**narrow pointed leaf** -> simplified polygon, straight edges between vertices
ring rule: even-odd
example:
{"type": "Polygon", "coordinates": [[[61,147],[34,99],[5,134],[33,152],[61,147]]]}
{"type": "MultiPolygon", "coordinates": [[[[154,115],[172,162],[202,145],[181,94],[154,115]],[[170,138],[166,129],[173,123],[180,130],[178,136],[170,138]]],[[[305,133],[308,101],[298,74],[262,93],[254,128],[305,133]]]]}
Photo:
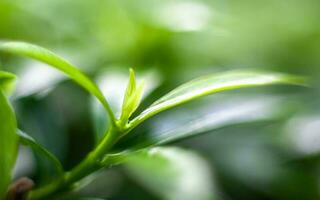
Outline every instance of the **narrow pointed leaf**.
{"type": "Polygon", "coordinates": [[[122,108],[121,121],[125,122],[126,123],[130,117],[138,107],[140,103],[140,101],[142,97],[144,84],[143,82],[138,85],[138,88],[136,85],[136,80],[134,72],[131,68],[130,70],[130,76],[129,81],[124,99],[123,105],[122,108]]]}
{"type": "Polygon", "coordinates": [[[135,75],[133,69],[130,69],[130,74],[128,83],[124,98],[122,107],[122,111],[120,119],[124,121],[125,121],[130,117],[130,113],[132,109],[132,104],[134,99],[133,97],[135,93],[136,89],[136,80],[135,75]]]}
{"type": "Polygon", "coordinates": [[[136,126],[145,120],[161,112],[171,108],[193,100],[198,98],[204,96],[223,91],[240,88],[260,86],[270,85],[277,84],[285,84],[304,85],[306,81],[302,78],[297,76],[279,73],[275,73],[248,71],[231,71],[223,73],[211,75],[196,79],[180,86],[158,100],[132,121],[132,127],[136,126]]]}
{"type": "Polygon", "coordinates": [[[0,176],[1,174],[0,183],[0,199],[4,199],[8,186],[11,181],[11,173],[15,163],[17,152],[18,136],[16,135],[16,131],[17,127],[14,113],[6,97],[0,89],[0,176]]]}
{"type": "Polygon", "coordinates": [[[47,64],[63,72],[94,96],[99,100],[108,112],[112,115],[112,113],[107,101],[104,97],[102,93],[99,89],[94,82],[93,82],[84,74],[77,68],[62,58],[58,56],[52,52],[48,50],[38,46],[22,42],[0,42],[0,51],[28,57],[47,64]]]}
{"type": "Polygon", "coordinates": [[[130,109],[128,111],[128,117],[132,117],[130,116],[135,112],[138,107],[139,107],[140,103],[143,93],[144,86],[144,82],[140,83],[131,99],[129,103],[130,109]]]}
{"type": "Polygon", "coordinates": [[[23,132],[19,130],[18,131],[19,138],[21,143],[28,146],[36,152],[45,157],[50,161],[51,161],[55,168],[58,175],[61,175],[63,172],[63,168],[60,162],[53,154],[40,144],[35,141],[32,137],[23,132]]]}
{"type": "Polygon", "coordinates": [[[130,98],[135,91],[136,89],[136,81],[135,74],[133,70],[133,69],[128,70],[130,71],[129,80],[125,95],[123,103],[123,107],[125,107],[128,103],[129,98],[130,98]]]}

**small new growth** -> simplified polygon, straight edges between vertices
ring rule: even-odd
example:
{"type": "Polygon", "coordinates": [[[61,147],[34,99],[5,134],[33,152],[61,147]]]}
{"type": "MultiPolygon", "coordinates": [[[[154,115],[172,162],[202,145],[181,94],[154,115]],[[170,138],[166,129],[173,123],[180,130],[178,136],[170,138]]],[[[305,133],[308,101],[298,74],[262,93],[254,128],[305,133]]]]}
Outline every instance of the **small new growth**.
{"type": "Polygon", "coordinates": [[[126,129],[129,121],[129,119],[139,106],[143,94],[144,82],[143,80],[138,86],[137,84],[135,75],[134,70],[130,68],[129,82],[128,83],[123,102],[122,106],[122,110],[119,122],[120,127],[126,129]]]}

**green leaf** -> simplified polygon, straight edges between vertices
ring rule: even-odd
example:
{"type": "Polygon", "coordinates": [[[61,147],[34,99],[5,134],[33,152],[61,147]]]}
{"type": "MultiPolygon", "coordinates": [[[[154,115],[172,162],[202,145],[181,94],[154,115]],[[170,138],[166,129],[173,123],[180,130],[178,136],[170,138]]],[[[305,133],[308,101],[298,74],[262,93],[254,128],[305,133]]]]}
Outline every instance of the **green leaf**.
{"type": "Polygon", "coordinates": [[[50,161],[51,161],[55,168],[58,175],[62,175],[63,171],[63,168],[60,162],[53,154],[40,144],[35,141],[32,137],[25,133],[20,130],[18,130],[18,132],[19,138],[21,143],[28,146],[36,152],[45,157],[50,161]]]}
{"type": "Polygon", "coordinates": [[[148,126],[143,126],[143,131],[138,131],[128,135],[122,139],[116,148],[117,150],[132,149],[139,149],[156,145],[161,145],[173,142],[190,137],[206,133],[211,133],[219,129],[230,126],[247,123],[262,122],[269,122],[272,120],[276,120],[285,115],[292,109],[287,99],[275,96],[243,95],[230,95],[219,96],[219,98],[211,99],[204,99],[182,108],[176,109],[158,116],[148,122],[148,126]]]}
{"type": "Polygon", "coordinates": [[[17,77],[13,74],[8,72],[0,71],[0,89],[5,92],[10,92],[14,86],[14,81],[16,78],[17,77]]]}
{"type": "Polygon", "coordinates": [[[134,154],[130,154],[123,163],[131,176],[141,184],[155,194],[161,199],[172,200],[180,199],[187,200],[201,199],[202,200],[210,200],[215,199],[215,195],[213,179],[208,163],[200,156],[192,152],[177,148],[165,148],[154,148],[138,152],[134,154]]]}
{"type": "Polygon", "coordinates": [[[13,111],[6,97],[0,89],[0,176],[1,174],[0,183],[0,199],[4,199],[7,189],[11,181],[11,173],[14,166],[17,154],[18,141],[18,137],[16,134],[17,125],[16,124],[16,119],[13,111]]]}
{"type": "Polygon", "coordinates": [[[62,58],[58,56],[52,52],[48,50],[38,46],[22,42],[0,42],[0,51],[19,55],[28,57],[47,64],[63,72],[76,82],[90,93],[96,97],[101,103],[108,112],[111,118],[114,119],[113,113],[107,101],[102,93],[95,83],[93,82],[84,74],[77,68],[62,58]]]}
{"type": "Polygon", "coordinates": [[[143,82],[137,86],[136,85],[136,80],[135,75],[133,69],[130,69],[130,76],[124,99],[122,109],[121,118],[120,116],[120,121],[126,124],[128,120],[130,117],[138,107],[140,103],[142,96],[144,84],[143,82]]]}
{"type": "Polygon", "coordinates": [[[133,70],[133,69],[130,68],[129,71],[130,72],[128,85],[126,91],[123,103],[123,107],[125,107],[128,103],[130,98],[134,93],[136,89],[136,81],[135,74],[133,70]]]}
{"type": "Polygon", "coordinates": [[[196,79],[180,86],[161,98],[155,102],[148,108],[138,116],[131,121],[131,128],[136,126],[147,119],[161,112],[171,108],[193,100],[198,98],[204,96],[223,91],[240,88],[260,86],[270,85],[277,84],[282,84],[305,85],[305,79],[301,77],[297,76],[279,73],[258,72],[252,71],[231,71],[223,73],[211,75],[196,79]]]}

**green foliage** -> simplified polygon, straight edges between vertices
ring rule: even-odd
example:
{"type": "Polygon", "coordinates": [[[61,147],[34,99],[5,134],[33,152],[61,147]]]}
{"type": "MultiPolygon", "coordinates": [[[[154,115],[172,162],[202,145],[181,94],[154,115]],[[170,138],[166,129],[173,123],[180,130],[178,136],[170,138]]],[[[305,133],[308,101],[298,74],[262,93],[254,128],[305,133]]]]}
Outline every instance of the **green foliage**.
{"type": "Polygon", "coordinates": [[[16,134],[17,127],[14,113],[9,103],[7,98],[0,89],[0,138],[1,136],[0,143],[0,172],[1,176],[0,183],[0,199],[4,199],[6,192],[11,181],[11,174],[15,163],[17,152],[18,142],[18,138],[16,134]]]}
{"type": "MultiPolygon", "coordinates": [[[[94,197],[110,199],[154,200],[168,197],[160,191],[169,191],[155,180],[156,174],[166,169],[166,165],[157,164],[159,160],[169,160],[160,152],[151,157],[148,150],[160,146],[173,145],[185,152],[195,152],[208,162],[217,191],[212,192],[221,199],[320,200],[320,142],[320,103],[320,0],[281,0],[267,1],[245,0],[188,0],[184,1],[170,0],[119,0],[112,1],[64,0],[0,0],[0,41],[18,40],[41,45],[65,58],[69,58],[72,64],[88,74],[93,83],[97,84],[112,109],[108,114],[100,101],[85,88],[77,86],[66,73],[46,66],[45,62],[38,59],[25,59],[0,49],[0,69],[6,72],[0,72],[0,87],[13,105],[19,128],[25,132],[60,160],[64,170],[61,176],[57,176],[56,163],[47,154],[31,145],[21,145],[12,181],[26,175],[36,183],[28,198],[51,199],[50,194],[58,196],[52,199],[76,199],[82,197],[94,197]],[[156,105],[166,110],[158,110],[151,104],[179,85],[202,75],[214,76],[230,72],[243,72],[296,74],[310,78],[313,82],[312,88],[294,87],[285,85],[245,88],[224,92],[216,92],[209,96],[193,99],[167,108],[171,100],[176,103],[179,92],[156,105]],[[137,76],[136,87],[144,80],[143,96],[138,104],[133,95],[127,95],[126,104],[124,98],[129,80],[128,71],[133,66],[137,76]],[[124,157],[138,155],[142,164],[135,162],[133,170],[124,162],[124,157]],[[15,92],[12,74],[8,76],[8,72],[14,73],[17,77],[15,92]],[[150,166],[154,165],[154,172],[143,165],[149,161],[150,166]],[[152,76],[145,77],[151,71],[156,72],[152,76]],[[124,167],[115,167],[122,162],[124,167]],[[129,99],[137,104],[128,103],[129,99]]],[[[165,180],[168,185],[175,185],[176,178],[189,172],[181,169],[165,180]]],[[[180,162],[169,162],[174,169],[180,162]]],[[[178,160],[183,151],[176,154],[178,160]]],[[[200,175],[196,173],[192,178],[196,178],[200,175]]],[[[6,139],[0,136],[0,142],[6,139]]]]}
{"type": "MultiPolygon", "coordinates": [[[[29,136],[19,130],[20,143],[30,146],[33,150],[52,162],[59,174],[56,179],[46,185],[40,186],[29,194],[28,199],[44,199],[57,196],[76,188],[76,183],[82,179],[102,168],[124,163],[133,174],[140,179],[143,184],[159,196],[165,199],[185,199],[190,198],[211,199],[216,195],[211,193],[210,187],[195,188],[186,192],[180,189],[182,183],[187,181],[185,175],[197,171],[197,168],[202,168],[196,176],[201,177],[198,182],[207,186],[211,184],[204,178],[209,175],[200,173],[206,171],[205,165],[198,156],[179,149],[168,149],[164,148],[156,149],[143,149],[145,140],[138,140],[137,145],[143,150],[131,152],[129,148],[116,152],[110,151],[125,135],[129,135],[139,124],[163,111],[214,93],[241,88],[263,86],[276,84],[305,85],[305,79],[298,76],[268,72],[242,71],[233,71],[210,75],[196,79],[180,86],[158,100],[131,121],[130,118],[140,104],[142,96],[144,83],[137,84],[134,71],[130,68],[130,76],[123,102],[120,118],[116,119],[114,114],[103,94],[93,81],[68,62],[46,49],[26,43],[18,42],[5,42],[0,44],[0,51],[8,53],[26,56],[45,63],[63,72],[98,99],[107,111],[111,121],[111,125],[104,136],[98,144],[87,156],[83,161],[69,171],[64,171],[60,161],[51,153],[29,136]],[[198,163],[191,171],[180,163],[198,163]]],[[[264,109],[254,109],[235,115],[228,115],[226,119],[218,122],[212,120],[200,122],[190,120],[191,125],[181,124],[170,132],[147,138],[152,141],[148,146],[151,147],[181,139],[203,132],[239,122],[249,122],[262,118],[258,114],[264,109]],[[252,111],[257,115],[252,115],[252,111]]],[[[10,173],[13,166],[16,152],[17,140],[15,118],[5,96],[1,93],[0,105],[0,121],[4,122],[0,127],[1,138],[5,138],[5,143],[0,146],[0,162],[4,162],[1,169],[6,176],[0,188],[3,196],[10,180],[10,173]]],[[[13,79],[14,75],[2,72],[2,80],[13,79]]],[[[202,120],[198,118],[193,120],[202,120]]]]}

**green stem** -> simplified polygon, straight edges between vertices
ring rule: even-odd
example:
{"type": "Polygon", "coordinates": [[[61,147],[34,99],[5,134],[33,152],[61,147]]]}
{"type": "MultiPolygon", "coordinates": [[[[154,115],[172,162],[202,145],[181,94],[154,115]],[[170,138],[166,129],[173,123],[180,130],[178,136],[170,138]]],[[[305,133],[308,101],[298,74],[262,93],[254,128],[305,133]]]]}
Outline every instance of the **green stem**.
{"type": "Polygon", "coordinates": [[[66,192],[77,182],[88,175],[100,169],[101,168],[113,164],[111,163],[103,163],[106,165],[101,165],[100,161],[105,155],[108,150],[118,141],[122,134],[117,127],[111,127],[107,134],[97,147],[90,153],[88,155],[82,162],[70,171],[64,173],[62,177],[44,186],[34,190],[30,192],[28,196],[28,200],[46,199],[60,193],[66,192]]]}

